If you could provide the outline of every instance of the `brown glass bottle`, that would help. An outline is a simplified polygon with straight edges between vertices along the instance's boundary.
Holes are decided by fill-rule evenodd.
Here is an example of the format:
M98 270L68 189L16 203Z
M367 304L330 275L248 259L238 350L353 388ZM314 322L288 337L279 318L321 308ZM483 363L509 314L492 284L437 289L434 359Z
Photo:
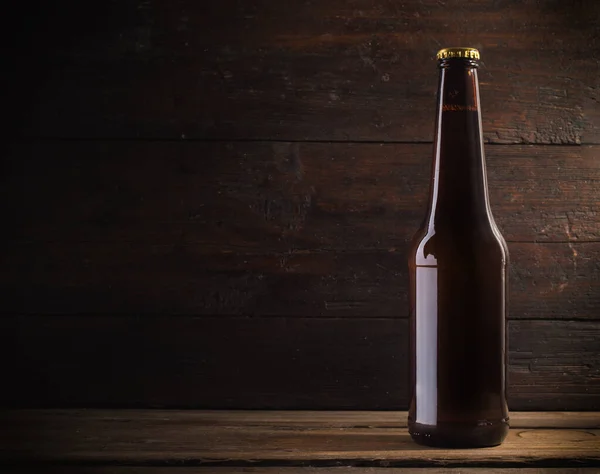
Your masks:
M428 211L422 226L414 237L409 257L411 354L411 398L409 412L409 432L416 442L427 445L449 447L481 447L499 445L508 434L508 412L506 400L506 329L508 252L506 244L493 219L489 203L483 144L477 71L479 52L472 48L448 48L437 53L440 72L434 154Z

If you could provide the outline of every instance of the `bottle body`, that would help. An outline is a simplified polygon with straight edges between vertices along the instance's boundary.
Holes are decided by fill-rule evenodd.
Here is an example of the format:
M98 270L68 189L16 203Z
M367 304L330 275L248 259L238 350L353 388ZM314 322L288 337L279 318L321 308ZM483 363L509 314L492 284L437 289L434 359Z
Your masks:
M508 412L506 400L506 327L508 249L492 217L489 204L482 136L476 61L462 58L452 58L441 61L434 159L428 212L423 224L414 237L409 256L411 353L411 400L409 410L409 430L414 440L423 444L447 447L478 447L500 445L508 431Z

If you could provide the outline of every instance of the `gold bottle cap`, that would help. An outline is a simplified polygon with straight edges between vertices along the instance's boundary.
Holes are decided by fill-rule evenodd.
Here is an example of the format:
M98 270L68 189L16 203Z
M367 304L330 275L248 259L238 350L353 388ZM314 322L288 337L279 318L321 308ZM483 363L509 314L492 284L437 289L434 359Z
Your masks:
M438 51L437 56L438 60L443 59L456 58L473 59L480 60L480 54L478 50L474 48L464 47L452 47L450 48L445 48Z

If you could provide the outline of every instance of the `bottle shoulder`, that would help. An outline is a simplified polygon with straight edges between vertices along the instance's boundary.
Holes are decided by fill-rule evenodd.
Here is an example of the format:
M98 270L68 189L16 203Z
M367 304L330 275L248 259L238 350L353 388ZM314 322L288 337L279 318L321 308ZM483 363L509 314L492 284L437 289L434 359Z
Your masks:
M495 224L491 222L486 226L477 226L461 228L446 227L422 228L416 233L412 241L409 262L416 265L437 265L440 259L445 260L478 255L508 263L509 258L508 247L503 237Z

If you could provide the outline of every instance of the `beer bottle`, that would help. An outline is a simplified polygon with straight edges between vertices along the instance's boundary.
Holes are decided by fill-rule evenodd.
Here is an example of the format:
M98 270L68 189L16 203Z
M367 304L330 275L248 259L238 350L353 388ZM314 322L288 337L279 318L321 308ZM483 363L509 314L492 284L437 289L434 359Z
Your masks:
M474 48L447 48L438 52L439 80L433 166L427 215L413 240L409 256L411 359L411 397L408 422L410 435L417 443L443 447L481 447L499 445L508 433L508 412L506 400L506 330L508 250L490 211L483 143L477 70L481 54Z

